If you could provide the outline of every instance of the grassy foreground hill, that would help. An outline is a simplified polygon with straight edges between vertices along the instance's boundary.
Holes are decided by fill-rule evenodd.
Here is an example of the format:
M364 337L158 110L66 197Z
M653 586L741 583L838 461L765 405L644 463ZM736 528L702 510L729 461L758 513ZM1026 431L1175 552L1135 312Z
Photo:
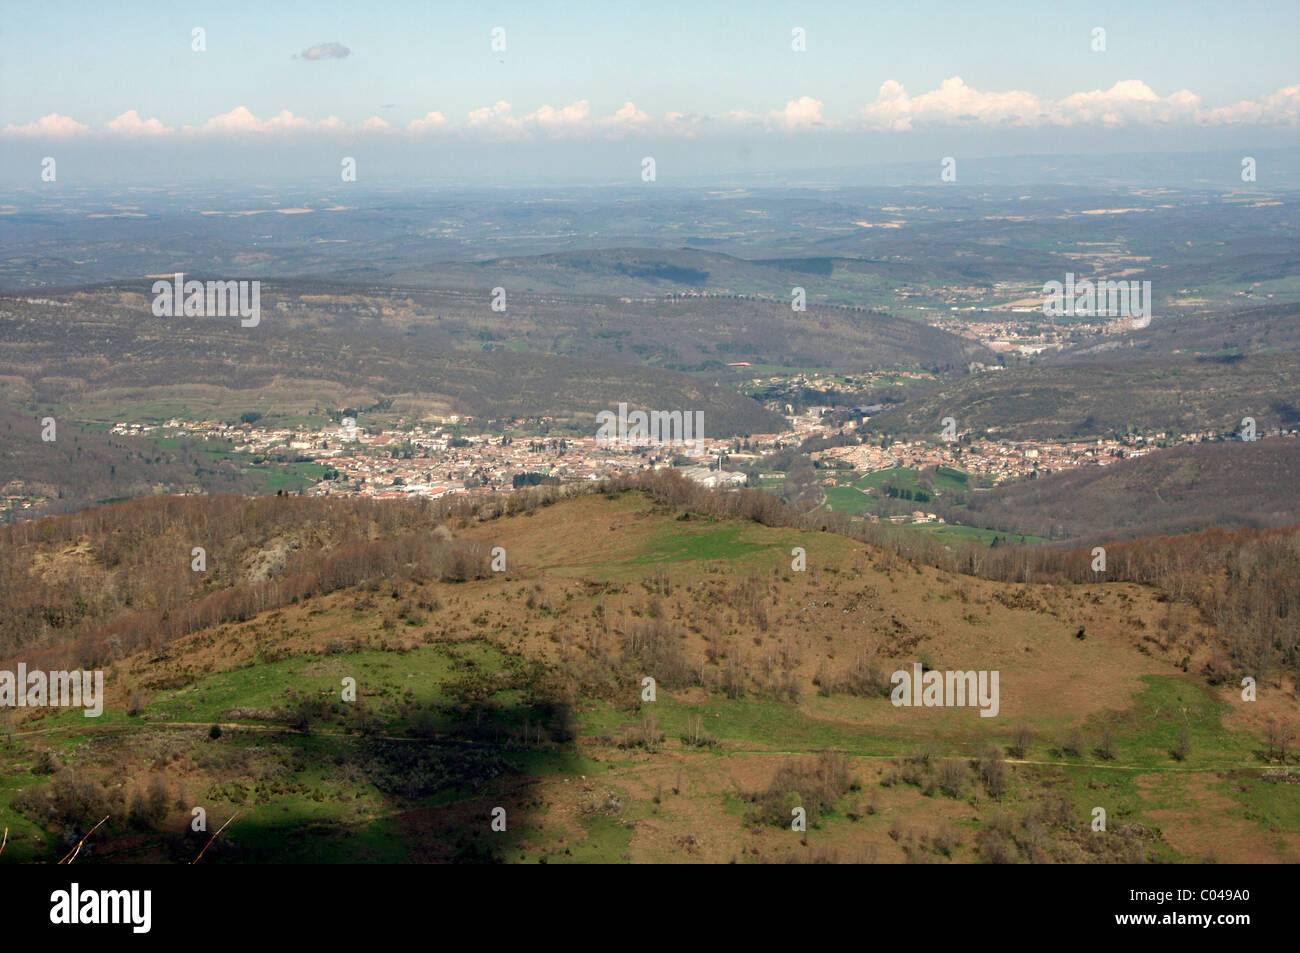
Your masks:
M1276 727L1300 721L1293 680L1276 672L1260 679L1257 702L1195 674L1226 637L1182 600L1133 582L1005 583L937 569L837 533L713 515L669 492L597 492L567 497L544 488L509 512L395 507L358 501L135 501L9 528L0 539L0 567L9 586L37 587L31 603L54 609L106 584L131 594L130 605L101 600L87 606L84 626L36 624L5 660L67 658L106 669L107 703L103 717L27 711L0 724L0 824L10 831L2 862L57 860L107 814L77 862L190 861L232 816L202 861L802 862L1300 861L1299 775ZM999 671L999 715L983 719L976 708L893 707L887 675L918 662L929 668ZM135 552L153 538L180 541L199 526L240 539L212 546L209 582L142 578L161 563L189 564L188 550L155 545L148 561ZM252 601L215 608L212 624L195 607L224 593L247 593ZM125 617L144 642L95 641ZM791 830L792 809L807 811L808 831ZM504 549L505 570L491 571L491 548ZM1106 830L1092 829L1096 807L1106 811ZM504 808L505 831L493 830L494 808ZM655 700L643 698L645 677L655 678ZM806 570L791 565L796 547L806 554ZM166 616L141 616L170 599ZM200 806L209 830L191 829Z

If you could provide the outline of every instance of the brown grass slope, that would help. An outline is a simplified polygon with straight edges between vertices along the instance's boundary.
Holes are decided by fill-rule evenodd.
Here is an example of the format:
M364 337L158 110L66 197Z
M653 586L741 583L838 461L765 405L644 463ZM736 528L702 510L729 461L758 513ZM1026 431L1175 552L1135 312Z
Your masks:
M990 550L975 543L952 545L883 527L851 523L839 514L804 515L759 490L730 493L705 490L668 471L659 471L636 479L540 488L488 500L420 502L278 497L175 497L134 500L0 528L0 583L10 598L0 605L5 640L0 652L59 650L85 662L104 659L112 638L156 647L188 631L389 574L404 580L468 579L490 574L486 545L447 539L515 512L532 513L565 499L566 513L598 496L644 491L670 514L745 521L794 531L833 532L825 537L873 547L884 558L957 576L1012 583L1061 585L1121 580L1155 587L1200 615L1226 657L1216 659L1216 677L1226 678L1231 664L1257 673L1300 670L1300 532L1294 528L1263 532L1208 532L1109 544L1106 571L1095 572L1090 548L1009 547ZM573 564L617 564L622 537L584 536L591 553L576 545L567 559ZM193 571L193 547L205 548L206 570ZM669 528L691 538L679 519Z
M1050 753L1075 729L1101 750L1109 728L1139 732L1146 679L1164 677L1199 691L1231 633L1203 612L1195 594L1129 582L1067 582L1062 562L1051 582L996 581L906 559L896 545L877 546L813 526L784 525L777 509L739 515L745 496L702 493L661 476L632 493L613 487L563 498L556 487L505 502L452 509L298 499L135 501L4 530L5 582L71 601L107 587L122 592L122 605L93 605L81 635L131 612L124 599L158 600L178 582L152 576L161 561L189 567L182 539L203 527L230 540L212 548L221 592L259 594L264 602L105 656L111 710L140 709L142 727L105 735L82 751L74 774L55 777L54 795L141 790L147 817L150 788L212 792L213 815L234 811L234 788L255 789L249 825L288 783L261 761L284 749L275 713L231 712L222 721L246 752L237 759L194 747L206 726L149 719L149 697L272 659L300 659L305 674L364 648L403 653L426 647L484 642L539 666L531 684L578 715L576 738L483 737L466 721L459 743L582 755L583 769L527 778L504 775L483 793L458 796L439 808L393 793L373 809L409 843L413 859L446 859L447 824L475 826L484 796L529 805L509 859L558 859L595 841L597 829L627 831L620 857L633 860L1124 861L1201 857L1226 824L1240 840L1217 850L1256 861L1300 858L1300 833L1248 824L1221 780L1257 785L1241 765L1137 767L1133 750L1110 756ZM882 698L884 675L919 660L934 669L997 669L1002 676L1000 717L982 720L971 708L899 709ZM1113 838L1091 837L1065 772L1074 761L1098 775L1129 772L1152 806L1190 795L1155 821L1136 805L1117 813ZM1261 707L1238 727L1262 737L1264 717L1296 718L1294 682L1277 674L1262 685ZM1115 546L1113 565L1136 576L1144 560L1187 556L1174 540ZM314 730L317 744L378 729L325 716ZM1258 573L1243 563L1256 537L1219 535L1235 573ZM785 829L791 791L810 809L811 831L803 839ZM105 647L95 639L73 642L56 626L35 639L93 655ZM1113 805L1128 790L1086 773L1092 786L1081 796ZM104 844L108 856L130 857L142 835L118 829ZM1178 565L1190 585L1214 586L1208 557L1199 568ZM659 707L640 704L641 679L651 672L659 683ZM1018 725L1033 726L1028 750L1006 759ZM493 574L485 563L493 545L507 550L508 570ZM279 563L267 553L294 539L304 556ZM170 606L171 616L205 595L200 587ZM807 551L807 571L790 567L795 545ZM293 784L321 768L305 762L294 769ZM184 826L163 803L158 824Z

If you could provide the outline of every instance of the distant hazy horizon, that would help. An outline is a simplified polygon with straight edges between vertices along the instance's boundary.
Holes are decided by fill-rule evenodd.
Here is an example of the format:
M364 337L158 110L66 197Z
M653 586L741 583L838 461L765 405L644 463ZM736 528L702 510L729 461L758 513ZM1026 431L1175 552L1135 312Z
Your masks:
M58 150L59 178L45 183L21 172L41 162L40 148L7 148L0 156L0 172L9 201L23 205L80 193L114 195L124 191L227 194L236 199L256 188L275 188L324 197L363 196L432 188L446 191L580 189L625 190L632 196L700 188L880 188L921 186L973 188L1048 186L1284 191L1300 188L1300 149L1263 144L1277 137L1261 136L1261 140L1242 147L1187 150L1035 152L981 156L955 150L960 176L956 184L940 182L942 156L933 151L923 157L892 161L867 161L869 150L842 149L811 156L751 152L747 162L724 151L677 154L673 148L658 149L658 181L646 184L637 177L641 152L604 146L600 161L584 167L564 163L562 154L547 158L545 145L528 153L508 152L495 167L476 161L472 155L442 153L438 164L391 152L372 155L350 149L364 173L353 183L340 183L331 159L303 147L296 150L266 144L160 155L142 151L120 171L89 144L69 144ZM1257 160L1256 181L1241 180L1241 159L1247 155Z

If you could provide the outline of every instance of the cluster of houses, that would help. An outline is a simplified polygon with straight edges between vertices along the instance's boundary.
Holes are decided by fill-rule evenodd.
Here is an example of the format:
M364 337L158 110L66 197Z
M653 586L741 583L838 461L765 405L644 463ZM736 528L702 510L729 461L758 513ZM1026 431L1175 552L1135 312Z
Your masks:
M898 441L884 446L874 443L836 447L810 454L813 460L840 461L855 470L873 471L897 467L917 469L942 466L989 477L994 484L1038 473L1042 475L1088 466L1104 466L1122 459L1139 458L1163 447L1223 439L1221 434L1205 431L1174 435L1166 433L1150 436L1130 435L1120 438L1057 442L1044 440L1000 441L977 439L969 443L914 441ZM1262 436L1285 436L1283 431L1273 431Z
M783 433L754 435L744 440L703 438L694 446L622 446L592 437L535 437L468 433L472 419L452 416L436 422L371 432L349 417L323 429L260 427L255 420L238 424L172 419L161 425L118 423L111 431L136 436L179 435L226 440L234 452L251 456L309 461L323 468L322 478L306 492L316 495L364 495L388 498L507 493L542 480L574 481L597 480L618 474L674 466L683 476L703 486L733 489L747 485L747 474L738 468L751 466L766 454L830 432L822 406L787 415L788 427ZM1124 458L1139 457L1161 446L1220 438L1209 432L1071 441L889 441L869 436L866 442L811 452L811 458L822 465L865 473L899 467L918 469L942 466L989 478L992 483L1086 466L1103 466ZM941 522L935 515L916 510L910 517L891 517L896 521ZM4 497L5 508L31 507L31 499Z
M388 498L505 493L544 479L565 482L602 479L616 474L672 466L684 456L695 462L677 469L684 477L707 487L738 488L747 482L746 473L721 468L721 457L736 450L735 440L700 439L695 446L611 446L592 437L512 437L501 434L458 433L460 425L472 425L471 418L449 417L438 423L371 432L346 416L334 426L313 430L206 421L189 422L174 418L161 425L117 423L112 432L137 436L177 435L230 441L232 451L241 455L291 457L324 467L324 477L305 492L315 495L361 495ZM750 438L755 450L733 454L736 463L756 460L764 448L780 446L791 434L769 434Z

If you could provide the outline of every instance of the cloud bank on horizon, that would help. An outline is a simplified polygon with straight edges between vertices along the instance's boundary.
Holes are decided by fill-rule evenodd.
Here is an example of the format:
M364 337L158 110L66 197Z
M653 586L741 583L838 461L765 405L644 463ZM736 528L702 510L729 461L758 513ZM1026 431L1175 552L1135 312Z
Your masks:
M506 99L470 111L463 119L453 120L437 109L403 123L392 123L376 115L352 124L331 115L319 120L296 115L287 109L262 119L243 105L194 125L169 126L156 118L142 118L135 108L96 128L56 111L26 124L7 124L0 132L3 137L64 139L95 135L132 138L318 134L335 135L455 135L464 137L511 138L556 135L568 137L619 137L630 132L691 137L735 131L772 133L885 131L903 133L924 128L1016 128L1094 126L1110 127L1300 126L1300 84L1286 86L1264 96L1218 107L1206 107L1196 93L1183 88L1162 97L1141 79L1123 80L1104 90L1079 91L1057 99L1044 98L1023 90L981 91L954 75L929 92L912 95L893 78L882 84L875 99L853 114L837 118L826 116L823 101L806 94L766 113L736 110L715 116L669 110L656 119L630 101L609 115L595 116L586 98L556 108L546 103L520 116ZM339 44L322 44L303 52L303 59L347 57L349 50Z

